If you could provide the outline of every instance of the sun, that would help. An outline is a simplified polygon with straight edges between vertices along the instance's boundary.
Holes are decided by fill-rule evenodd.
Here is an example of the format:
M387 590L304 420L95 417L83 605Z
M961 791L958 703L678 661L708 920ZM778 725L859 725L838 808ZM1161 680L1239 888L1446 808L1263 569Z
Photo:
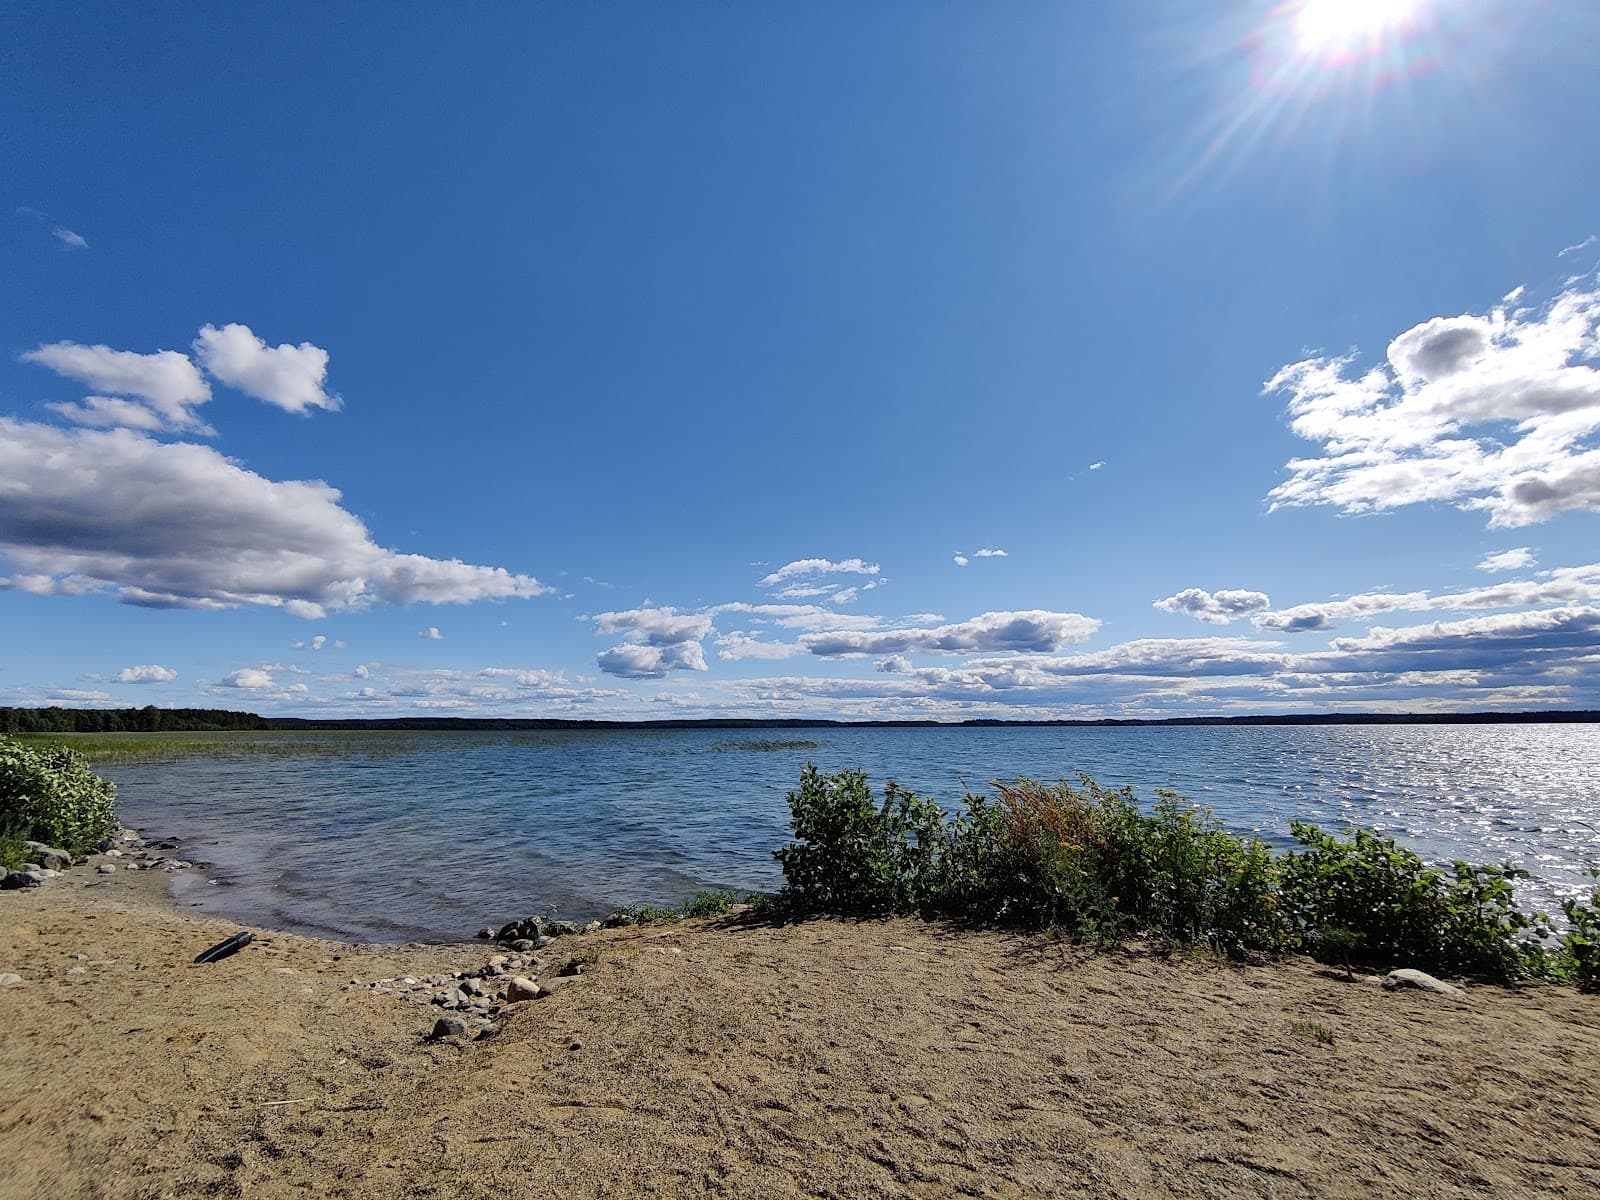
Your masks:
M1299 0L1292 17L1293 38L1300 54L1316 57L1343 57L1353 52L1381 44L1390 34L1402 31L1415 22L1422 0Z

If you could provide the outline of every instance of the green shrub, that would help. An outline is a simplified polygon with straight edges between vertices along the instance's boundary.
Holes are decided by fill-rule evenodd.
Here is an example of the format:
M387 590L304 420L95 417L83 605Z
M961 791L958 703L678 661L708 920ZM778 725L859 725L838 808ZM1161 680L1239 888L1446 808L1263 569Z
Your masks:
M1080 787L1024 779L996 785L1000 800L970 794L963 815L947 815L933 802L891 782L878 805L860 771L824 775L808 764L789 799L795 841L775 853L787 879L782 899L792 911L866 915L910 913L1056 929L1072 936L1107 941L1142 934L1182 944L1206 943L1231 952L1278 948L1284 936L1273 893L1273 859L1264 845L1231 836L1210 816L1165 793L1153 816L1141 814L1129 789L1113 791L1085 778Z
M46 843L78 855L102 845L117 831L114 785L91 772L80 755L63 746L27 747L10 738L0 738L0 824L17 836Z
M993 847L987 857L994 890L989 907L994 916L1035 927L1047 927L1108 942L1132 934L1184 945L1207 944L1230 953L1278 948L1285 939L1273 892L1274 864L1266 845L1229 834L1208 811L1187 805L1176 793L1163 792L1152 814L1141 813L1130 789L1110 790L1084 776L1080 785L1047 785L1027 778L995 785L1000 795L999 815L990 832Z
M938 892L947 833L944 815L936 804L890 782L881 805L875 804L864 773L852 769L825 776L812 764L805 765L799 788L788 796L795 842L775 852L786 878L784 901L799 911L863 916L917 911Z
M945 814L933 801L890 783L876 802L863 772L848 770L826 775L809 763L789 800L794 841L775 852L787 882L776 903L787 914L912 914L1018 925L1106 943L1137 936L1184 946L1204 945L1226 952L1304 950L1350 970L1352 961L1510 978L1562 978L1593 986L1600 966L1600 887L1589 905L1565 902L1568 931L1556 941L1544 915L1518 909L1513 885L1522 870L1457 862L1446 871L1428 867L1417 854L1372 831L1356 829L1344 839L1302 822L1290 827L1302 849L1275 856L1263 842L1230 834L1210 812L1163 791L1150 812L1142 812L1130 789L1108 790L1091 779L1051 785L1025 778L995 784L997 799L969 794L962 815Z
M733 906L736 901L734 894L726 891L709 890L700 892L686 900L682 907L682 915L691 918L700 918L726 914Z
M1512 881L1527 874L1513 866L1493 867L1456 862L1449 872L1428 867L1416 853L1370 830L1356 829L1345 840L1307 823L1295 822L1290 828L1305 850L1288 852L1279 859L1280 887L1285 913L1301 947L1316 952L1328 932L1337 931L1343 950L1375 965L1480 973L1506 979L1526 975L1540 958L1538 935L1544 932L1542 917L1525 915L1516 907Z
M1555 952L1557 963L1555 974L1567 978L1587 989L1600 989L1600 872L1592 872L1597 882L1587 904L1571 899L1561 902L1569 927L1561 937Z

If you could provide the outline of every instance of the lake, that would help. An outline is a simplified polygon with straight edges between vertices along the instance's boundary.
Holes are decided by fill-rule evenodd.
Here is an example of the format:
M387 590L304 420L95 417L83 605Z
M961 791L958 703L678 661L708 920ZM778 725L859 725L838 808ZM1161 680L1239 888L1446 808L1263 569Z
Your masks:
M1537 877L1521 889L1524 901L1544 907L1587 890L1586 864L1600 860L1600 725L1430 726L843 729L612 731L597 732L270 734L240 735L252 752L99 766L119 787L124 822L146 833L179 838L187 856L211 864L215 884L188 888L183 899L209 912L254 924L363 941L457 940L484 926L547 910L580 920L636 902L677 903L698 889L772 890L782 881L770 852L788 839L786 797L807 760L825 769L860 767L877 786L891 777L954 808L965 791L1020 773L1053 780L1086 772L1108 785L1130 785L1147 801L1156 787L1171 787L1212 808L1228 826L1287 847L1291 819L1372 827L1398 838L1428 858L1518 863Z

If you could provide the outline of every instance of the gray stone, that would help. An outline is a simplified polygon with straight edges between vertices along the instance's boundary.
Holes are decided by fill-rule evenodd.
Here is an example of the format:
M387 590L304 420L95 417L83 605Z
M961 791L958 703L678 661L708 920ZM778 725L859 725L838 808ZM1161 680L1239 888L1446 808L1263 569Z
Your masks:
M0 973L0 988L5 988L20 985L23 981L19 975L12 973Z
M104 852L107 857L119 858L123 856L123 852L120 850L112 847Z
M484 990L482 986L476 978L467 978L462 981L459 989L469 997L478 997L484 995Z
M478 931L477 938L484 939L493 939L496 935L496 931L491 927L484 927Z
M1417 989L1437 994L1459 997L1467 995L1462 989L1440 980L1422 971L1408 968L1391 971L1382 981L1382 986L1387 990L1408 989Z
M5 874L0 880L0 889L11 890L38 886L42 880L39 876L19 871L12 871Z
M24 841L24 849L33 861L44 867L62 871L72 864L72 856L65 851L36 841Z
M114 874L116 870L116 865L108 863L104 863L99 865L96 869L98 874Z
M468 1035L469 1028L466 1021L458 1017L440 1017L435 1023L429 1036L431 1040L439 1040L452 1037L464 1037Z
M511 979L508 984L505 995L505 1003L518 1003L536 999L549 993L536 981L519 976Z
M130 828L124 828L120 831L119 840L125 843L140 841L140 836L137 831Z

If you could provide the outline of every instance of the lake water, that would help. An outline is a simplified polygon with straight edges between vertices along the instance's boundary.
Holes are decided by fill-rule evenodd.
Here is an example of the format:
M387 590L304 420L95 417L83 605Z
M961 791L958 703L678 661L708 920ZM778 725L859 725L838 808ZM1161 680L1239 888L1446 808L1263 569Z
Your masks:
M729 730L317 735L256 735L316 752L187 758L102 768L119 784L124 822L147 832L180 838L186 855L211 864L218 885L193 888L184 899L214 913L256 924L368 941L456 940L483 926L553 908L563 917L586 918L635 902L676 903L702 887L771 891L781 880L770 852L787 840L786 794L809 759L825 769L860 767L879 785L890 777L954 806L964 791L1017 773L1052 779L1088 772L1107 785L1132 785L1144 800L1158 787L1171 787L1212 808L1227 825L1288 846L1290 819L1377 828L1435 860L1514 861L1536 874L1523 899L1543 907L1587 889L1586 864L1600 860L1600 725L1515 726L1020 728ZM756 749L763 739L813 741L805 748Z

